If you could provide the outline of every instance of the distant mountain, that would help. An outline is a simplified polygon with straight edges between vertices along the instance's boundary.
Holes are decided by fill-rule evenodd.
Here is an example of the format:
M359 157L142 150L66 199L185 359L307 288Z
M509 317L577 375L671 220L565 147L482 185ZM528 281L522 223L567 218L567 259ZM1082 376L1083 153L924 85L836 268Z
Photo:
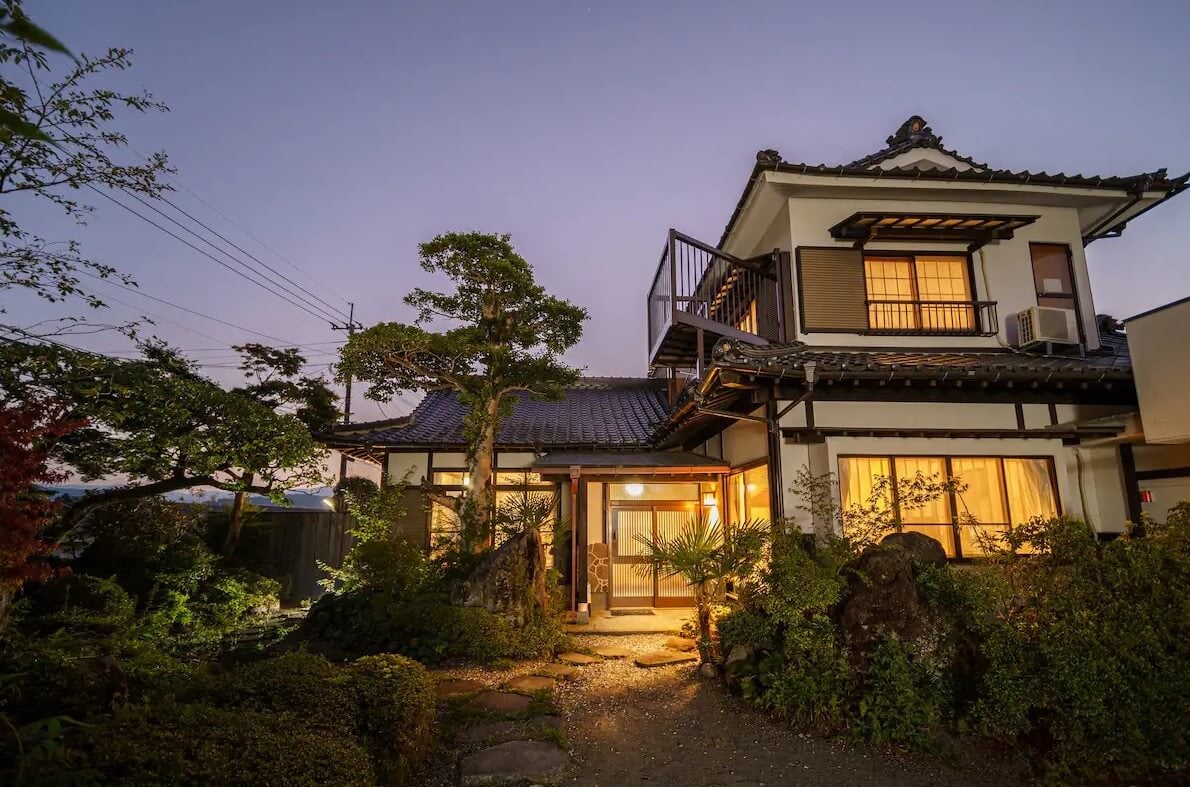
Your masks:
M280 506L262 495L249 495L248 499L251 504L264 510L315 511L329 510L329 502L333 496L328 488L308 490L293 490L285 494L291 506ZM233 493L212 489L202 489L198 491L186 490L168 493L161 497L177 502L205 505L217 508L226 508L232 506ZM56 496L68 499L75 499L91 491L113 488L100 485L74 484L62 484L42 487Z

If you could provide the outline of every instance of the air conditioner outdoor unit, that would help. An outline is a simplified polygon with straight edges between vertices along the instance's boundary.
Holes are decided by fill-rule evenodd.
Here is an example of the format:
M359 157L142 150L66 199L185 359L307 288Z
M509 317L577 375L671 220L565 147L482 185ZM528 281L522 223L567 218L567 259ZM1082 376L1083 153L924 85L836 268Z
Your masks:
M1076 314L1074 310L1061 308L1035 306L1017 313L1017 343L1021 348L1044 343L1067 344L1075 345L1080 343Z

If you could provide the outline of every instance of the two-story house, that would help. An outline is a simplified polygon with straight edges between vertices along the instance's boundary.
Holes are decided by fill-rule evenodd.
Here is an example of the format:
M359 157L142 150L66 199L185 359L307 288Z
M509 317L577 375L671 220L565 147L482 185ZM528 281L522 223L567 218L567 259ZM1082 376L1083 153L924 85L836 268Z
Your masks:
M1063 513L1085 518L1100 533L1118 532L1141 514L1134 501L1136 454L1152 448L1125 440L1137 400L1125 337L1114 322L1096 316L1084 252L1087 243L1119 234L1131 220L1187 188L1190 174L1170 179L1163 170L1123 178L995 170L945 147L921 117L908 119L877 153L843 165L791 163L774 150L762 150L721 238L714 246L670 230L648 294L648 378L584 380L562 403L522 400L501 429L496 474L501 494L558 494L558 518L571 535L556 558L576 602L613 606L685 605L690 600L681 580L641 575L638 534L671 532L690 515L709 512L729 520L762 516L811 533L832 526L807 514L794 481L799 474L834 477L834 502L844 507L866 500L877 477L958 477L967 490L901 513L906 528L930 535L956 560L980 556L979 529L993 535L1032 517ZM466 489L460 405L450 393L433 393L405 420L341 434L329 443L380 463L389 478L409 477L457 494ZM454 526L445 507L412 504L404 527L427 546ZM970 514L980 526L959 525Z

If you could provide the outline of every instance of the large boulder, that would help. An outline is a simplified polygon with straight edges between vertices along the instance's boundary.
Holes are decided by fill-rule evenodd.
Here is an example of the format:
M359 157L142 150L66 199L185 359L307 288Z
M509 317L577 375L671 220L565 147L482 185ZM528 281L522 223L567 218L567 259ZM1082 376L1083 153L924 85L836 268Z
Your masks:
M844 644L851 658L861 663L878 643L891 635L908 644L923 643L931 631L929 611L914 582L914 572L923 564L945 563L945 555L940 544L929 537L914 533L900 533L886 538L880 545L866 550L850 567L850 578L842 599L835 608L834 617L840 628Z
M545 609L548 604L546 584L545 547L539 530L530 528L511 537L498 548L485 556L464 582L454 589L451 600L454 605L479 607L503 617L513 626L522 627L529 621L535 608Z

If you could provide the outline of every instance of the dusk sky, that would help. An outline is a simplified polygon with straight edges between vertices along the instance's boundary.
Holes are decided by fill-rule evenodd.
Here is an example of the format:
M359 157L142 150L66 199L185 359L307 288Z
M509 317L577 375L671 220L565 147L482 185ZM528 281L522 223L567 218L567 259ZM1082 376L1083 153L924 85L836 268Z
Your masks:
M997 167L1122 176L1166 166L1174 176L1190 169L1190 2L1077 2L913 3L496 1L478 2L205 2L29 0L28 13L75 50L94 54L112 44L134 48L134 66L117 84L150 89L172 112L120 121L136 151L167 150L181 184L313 276L308 278L182 189L171 198L260 258L336 305L352 299L363 324L411 318L400 297L427 279L417 266L416 244L446 230L507 231L548 290L589 308L592 320L569 360L600 376L645 374L645 297L668 227L716 242L761 148L777 148L788 161L843 163L875 151L908 115L922 114L949 147ZM49 238L78 238L90 256L132 274L146 293L294 342L323 343L342 339L324 324L255 287L111 204L97 200L98 215L83 229L39 211L28 219ZM1190 294L1190 195L1184 195L1134 221L1122 238L1097 241L1088 250L1097 311L1125 317ZM105 291L140 308L113 303L109 320L152 311L211 337L162 322L152 331L183 348L217 348L254 337L121 291ZM220 379L233 379L227 350L197 350ZM129 349L117 335L77 341L99 351ZM13 317L38 317L46 308L8 297ZM382 411L360 399L357 418L379 418ZM398 402L383 409L390 417L410 409Z

